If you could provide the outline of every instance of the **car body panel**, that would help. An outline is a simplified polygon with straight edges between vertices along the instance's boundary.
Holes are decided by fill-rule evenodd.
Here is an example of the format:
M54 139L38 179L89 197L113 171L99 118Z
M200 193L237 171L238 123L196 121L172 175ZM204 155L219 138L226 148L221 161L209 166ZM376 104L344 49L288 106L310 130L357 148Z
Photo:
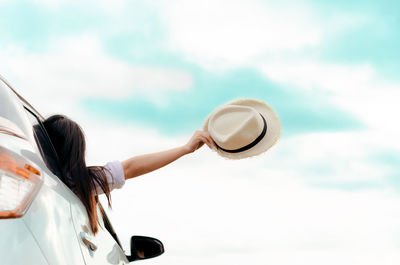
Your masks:
M24 221L37 241L50 264L58 264L62 265L75 264L84 264L80 247L77 240L70 209L70 203L45 184L44 184L30 207L29 211L22 217Z
M38 246L30 232L21 219L4 219L0 221L0 229L1 233L0 242L0 264L4 265L13 264L26 264L45 265L49 265L42 253L41 249Z

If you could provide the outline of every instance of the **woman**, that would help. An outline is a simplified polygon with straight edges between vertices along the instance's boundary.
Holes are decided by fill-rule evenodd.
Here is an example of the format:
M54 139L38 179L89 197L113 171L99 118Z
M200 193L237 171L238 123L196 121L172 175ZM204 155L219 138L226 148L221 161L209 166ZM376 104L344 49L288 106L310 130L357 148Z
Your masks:
M111 207L110 198L110 192L115 188L121 188L127 179L133 178L142 175L160 168L174 161L182 156L193 152L198 149L205 143L214 150L215 145L209 133L204 131L196 131L191 138L185 145L161 152L137 156L133 157L121 162L117 161L109 162L103 167L99 166L87 167L85 160L85 149L86 147L84 134L78 124L65 116L61 115L53 115L43 122L46 131L52 142L58 157L61 177L65 183L80 199L84 205L87 211L92 231L95 234L98 230L98 218L96 206L98 202L98 194L104 193L107 197L109 206Z

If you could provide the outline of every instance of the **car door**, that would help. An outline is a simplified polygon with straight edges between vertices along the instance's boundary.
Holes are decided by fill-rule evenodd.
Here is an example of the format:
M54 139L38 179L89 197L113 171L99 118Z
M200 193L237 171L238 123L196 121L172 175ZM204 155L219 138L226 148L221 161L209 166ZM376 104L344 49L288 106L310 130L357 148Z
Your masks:
M120 264L120 265L129 263L123 251L119 245L111 235L106 228L102 218L99 218L100 225L97 233L95 236L91 231L88 216L85 208L78 198L75 195L75 198L71 200L71 211L77 234L78 239L79 238L83 256L87 265L108 264ZM98 217L102 216L99 206L98 209Z

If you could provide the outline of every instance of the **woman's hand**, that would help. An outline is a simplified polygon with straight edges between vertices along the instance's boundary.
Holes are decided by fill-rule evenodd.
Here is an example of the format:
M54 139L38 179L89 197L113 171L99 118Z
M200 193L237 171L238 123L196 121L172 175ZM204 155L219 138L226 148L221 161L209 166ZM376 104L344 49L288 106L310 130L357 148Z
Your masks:
M209 133L204 131L199 130L195 132L189 141L184 147L187 153L191 153L198 149L204 145L204 143L211 149L215 150L216 148L215 144Z

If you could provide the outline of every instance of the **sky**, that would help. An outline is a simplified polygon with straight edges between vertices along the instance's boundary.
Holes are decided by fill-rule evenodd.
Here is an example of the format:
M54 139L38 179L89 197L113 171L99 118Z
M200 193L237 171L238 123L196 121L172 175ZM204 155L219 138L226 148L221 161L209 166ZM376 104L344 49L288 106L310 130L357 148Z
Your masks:
M125 249L129 250L129 237L134 234L156 237L165 243L166 253L159 257L145 262L149 264L213 264L293 265L334 264L353 265L400 264L400 149L398 117L400 92L399 64L400 26L399 5L398 1L292 1L222 0L206 1L182 0L128 1L0 0L0 73L44 116L62 112L77 121L85 132L88 144L87 162L96 165L171 148L185 144L213 110L220 105L238 98L255 98L267 102L277 113L281 122L281 140L265 154L253 158L231 161L221 157L205 147L157 171L128 181L123 188L112 192L113 209L108 211L111 219Z

